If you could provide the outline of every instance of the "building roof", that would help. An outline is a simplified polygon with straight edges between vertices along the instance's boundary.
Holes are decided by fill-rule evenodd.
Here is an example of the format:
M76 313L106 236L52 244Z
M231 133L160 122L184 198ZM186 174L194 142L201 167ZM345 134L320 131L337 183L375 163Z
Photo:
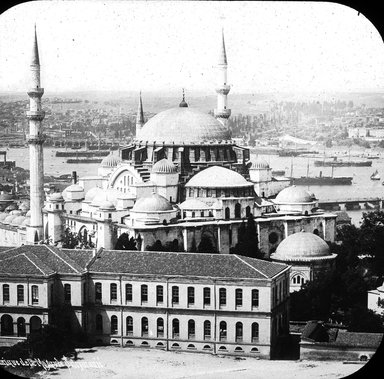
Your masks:
M98 187L93 187L86 192L84 201L91 202L93 200L96 195L104 192L102 188Z
M94 206L99 207L105 203L106 201L111 202L115 207L117 203L117 199L121 196L121 192L116 189L110 188L107 189L103 190L97 192L96 196L93 197L91 205Z
M368 347L377 348L383 340L383 333L370 333L352 332L348 332L343 330L339 330L335 343L341 345L346 345L356 347Z
M115 167L121 163L121 158L116 155L115 155L112 153L110 153L110 154L103 158L100 164L101 167L105 167L109 168L111 167Z
M218 166L211 166L201 171L196 174L186 183L185 187L192 187L215 188L225 188L248 187L253 186L253 183L249 182L240 174L235 171L229 169L224 167Z
M271 255L271 259L275 260L288 262L291 261L306 261L324 259L333 259L337 256L331 253L328 244L321 238L314 233L304 232L299 232L290 235L279 244L275 252Z
M250 169L269 169L270 167L269 163L265 160L260 158L255 161L253 161Z
M237 279L245 278L254 279L270 279L289 267L285 264L281 264L229 254L186 253L121 251L113 250L104 250L94 262L89 267L89 272L94 272L105 273L109 272L139 275L191 276L194 277L203 277Z
M93 257L93 250L89 249L61 249L62 252L78 265L82 268L85 269L86 266L90 261Z
M153 193L147 197L142 197L137 200L132 209L131 212L140 212L144 213L157 212L172 211L173 209L172 205L167 199L162 196L155 193Z
M200 144L214 140L230 140L230 132L218 121L212 116L190 107L175 107L159 113L150 119L143 127L138 134L137 139L151 143L156 142L159 146L163 143L173 143L178 144L189 143Z
M56 193L53 193L48 196L48 200L51 201L64 201L64 199L62 193L58 192L54 192ZM67 189L66 189L62 192L64 193ZM67 188L69 188L68 186Z
M199 200L194 198L190 198L179 204L179 208L181 209L192 210L198 210L211 209L207 204L202 201Z
M283 190L279 192L274 201L274 203L281 204L308 203L312 203L313 201L312 195L309 192L302 188L294 185L293 186L287 187L283 189Z
M167 159L164 158L155 163L152 168L152 172L155 173L166 174L175 173L177 172L177 168L176 167L172 162Z

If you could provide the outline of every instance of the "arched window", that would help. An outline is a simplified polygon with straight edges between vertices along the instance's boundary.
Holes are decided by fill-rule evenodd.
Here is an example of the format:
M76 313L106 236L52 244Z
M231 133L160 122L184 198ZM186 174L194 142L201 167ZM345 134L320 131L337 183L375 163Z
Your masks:
M97 302L101 302L102 300L102 283L97 282L96 284L95 282L95 301Z
M194 339L195 337L195 321L193 320L189 320L188 323L188 339Z
M195 212L193 210L191 216L193 218L195 218Z
M132 284L126 284L125 289L126 298L126 302L132 302L133 298Z
M220 341L225 341L227 338L227 323L225 321L221 321L219 325L219 335Z
M258 307L259 305L259 290L255 289L253 289L251 293L251 303L252 307Z
M236 325L235 330L235 334L236 342L242 342L243 338L243 324L241 322L237 322Z
M141 301L142 303L147 302L148 302L148 286L144 284L145 285L141 285Z
M42 323L40 318L36 316L32 316L30 319L30 333L40 333L41 331Z
M275 244L278 240L278 234L275 232L271 232L269 235L269 241L271 244Z
M70 302L71 300L71 285L69 284L64 284L64 301L66 302Z
M4 336L12 336L13 334L13 319L10 315L4 314L1 318L1 335Z
M226 304L226 289L224 288L220 288L219 291L219 305L221 306L225 306Z
M117 334L118 332L118 320L117 316L113 315L111 318L111 332L112 336L113 334Z
M177 319L173 319L172 322L172 338L179 338L180 333L179 330L179 320Z
M249 217L251 213L251 209L250 206L247 206L246 209L246 217L248 218Z
M238 203L236 203L235 206L235 218L241 218L241 205Z
M314 234L318 236L320 235L318 234L320 234L318 229L316 229L318 228L314 229L313 234Z
M157 304L162 303L163 303L164 299L163 290L163 286L161 285L157 285L156 288L156 300Z
M195 301L195 291L194 287L188 287L187 290L187 297L188 305L193 305Z
M141 321L141 333L142 337L147 337L148 335L148 319L147 317L143 317Z
M241 307L243 304L243 293L242 289L236 289L235 294L235 301L236 307Z
M103 319L101 314L97 314L96 317L96 330L98 333L102 333L103 331Z
M10 299L9 285L7 284L3 284L2 288L3 296L3 303L9 303Z
M22 285L17 285L17 302L19 303L24 302L24 286Z
M158 318L157 321L157 337L164 337L164 319L162 318Z
M17 320L17 335L20 337L25 337L26 335L25 319L23 317L19 317Z
M225 218L226 220L230 219L230 211L229 207L226 207L225 210Z
M251 326L251 341L253 342L257 342L259 339L259 324L257 322L253 322Z
M127 336L132 336L133 334L133 318L130 316L129 315L126 319L126 332Z
M111 283L110 286L110 298L111 302L116 301L117 301L117 284L115 283Z
M31 287L31 291L32 305L34 305L38 304L39 300L38 286L36 285L32 285Z
M209 287L205 287L203 290L204 305L210 305L211 301L211 291Z
M205 321L204 322L204 339L207 340L211 339L211 322L207 320Z
M179 287L177 286L172 286L172 304L178 304L179 302Z

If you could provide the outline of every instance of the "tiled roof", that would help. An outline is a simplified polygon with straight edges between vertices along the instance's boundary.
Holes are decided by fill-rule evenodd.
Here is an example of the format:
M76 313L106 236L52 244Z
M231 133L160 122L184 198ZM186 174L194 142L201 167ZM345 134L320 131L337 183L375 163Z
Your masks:
M50 273L45 267L40 267L38 266L24 254L20 254L15 256L4 259L0 261L0 274L15 274L36 275L46 275Z
M382 341L383 337L383 333L363 333L353 332L339 331L338 335L335 342L336 344L347 345L357 347L370 347L377 348Z
M199 253L180 253L158 252L148 252L104 250L94 262L89 267L89 272L104 272L125 273L143 275L153 275L186 276L206 277L239 279L243 278L260 279L265 279L270 278L288 267L286 264L279 264L258 260L257 259L240 257L236 255L207 254Z
M91 260L93 256L93 252L92 250L78 249L61 249L62 252L78 265L83 269L85 268L87 263Z
M13 247L1 246L0 247L0 252L6 251L11 249Z

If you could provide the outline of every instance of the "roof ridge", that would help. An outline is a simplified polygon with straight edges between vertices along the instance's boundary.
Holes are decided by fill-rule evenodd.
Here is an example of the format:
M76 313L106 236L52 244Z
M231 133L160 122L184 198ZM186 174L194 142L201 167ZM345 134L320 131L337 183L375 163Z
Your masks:
M63 258L48 245L43 245L47 248L55 255L59 258L66 264L70 267L77 273L81 273L81 271L80 271L74 267L68 262ZM77 265L76 262L75 262L63 252L60 252L65 255L67 259L76 265Z
M48 273L44 272L37 264L30 259L30 257L29 257L24 253L23 253L19 255L24 255L35 267L45 275L48 275ZM40 261L41 261L38 257L34 256ZM34 255L33 252L32 254Z
M244 263L250 267L254 270L261 274L263 276L268 279L269 277L265 274L259 270L254 267L250 264L242 259L239 255L235 254L234 254L240 261Z

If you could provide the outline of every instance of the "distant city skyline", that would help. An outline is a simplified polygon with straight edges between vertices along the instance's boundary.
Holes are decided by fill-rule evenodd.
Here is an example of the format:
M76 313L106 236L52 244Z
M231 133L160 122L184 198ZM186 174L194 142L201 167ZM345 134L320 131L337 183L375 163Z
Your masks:
M92 91L154 92L158 91L174 93L184 87L187 91L213 94L217 84L215 66L218 60L221 28L224 27L229 68L228 75L231 93L314 92L384 91L384 48L381 36L369 20L355 10L339 4L328 3L276 2L158 2L154 1L94 2L39 1L19 4L0 15L0 91L26 91L32 46L34 23L37 27L42 71L42 85L47 92Z

